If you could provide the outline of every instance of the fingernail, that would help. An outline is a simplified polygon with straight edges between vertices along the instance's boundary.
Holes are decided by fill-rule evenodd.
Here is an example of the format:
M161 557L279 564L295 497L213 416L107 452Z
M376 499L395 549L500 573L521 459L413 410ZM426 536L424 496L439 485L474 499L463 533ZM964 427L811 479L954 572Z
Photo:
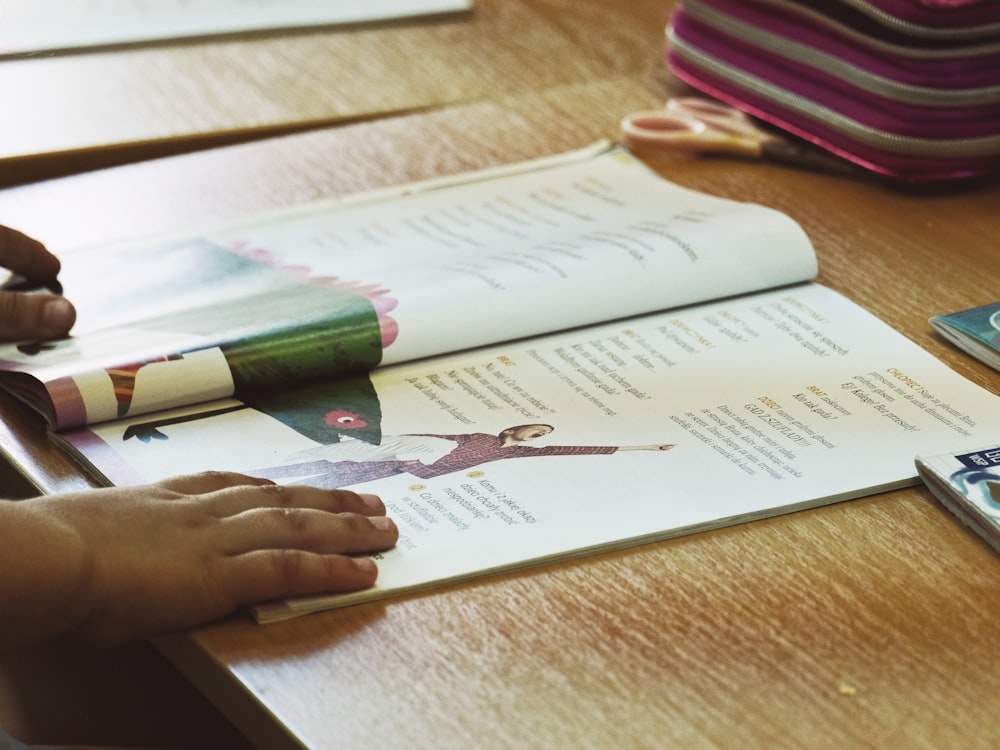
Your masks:
M72 326L75 321L75 311L71 303L67 300L63 298L55 298L44 305L42 319L43 324L47 329L56 330L67 330Z
M371 524L379 530L386 531L394 530L396 527L395 523L390 518L383 516L370 517Z
M369 573L375 572L378 569L375 563L370 557L359 557L355 558L351 558L353 561L355 566L360 572Z
M384 512L385 508L383 502L377 495L365 493L359 493L359 496L366 505L373 510L380 512Z

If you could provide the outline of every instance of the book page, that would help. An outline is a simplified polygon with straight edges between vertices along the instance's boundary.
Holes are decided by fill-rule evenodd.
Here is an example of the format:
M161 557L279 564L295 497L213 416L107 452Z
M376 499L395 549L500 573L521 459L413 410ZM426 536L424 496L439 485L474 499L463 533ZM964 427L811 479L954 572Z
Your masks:
M382 361L392 363L803 281L813 278L817 269L814 253L804 232L788 216L759 205L722 199L691 191L664 180L625 151L615 150L597 156L499 178L473 181L443 190L429 190L336 212L311 212L206 234L208 241L281 266L362 285L377 285L398 331Z
M402 533L398 547L380 556L380 580L375 590L262 609L262 618L344 604L498 570L672 536L850 498L916 482L913 456L995 434L1000 424L1000 399L969 383L902 336L845 299L821 286L809 284L378 370L369 377L332 383L247 404L226 401L198 417L188 412L74 433L65 437L98 472L116 484L143 483L178 473L210 469L234 470L287 483L353 487L381 495ZM156 431L158 440L136 439Z
M79 49L102 46L268 30L300 28L372 21L465 10L471 8L471 0L367 0L363 3L347 0L172 0L4 0L0 5L0 56Z
M0 370L27 371L46 383L82 377L159 358L181 363L187 353L217 346L233 367L234 393L416 359L808 280L816 274L816 256L800 227L784 214L756 205L721 199L681 188L663 179L621 149L597 148L548 160L381 192L375 195L316 204L138 244L70 253L63 261L62 284L79 311L73 338L52 345L0 347ZM88 412L70 387L60 388L56 412L69 415ZM146 329L150 346L133 347ZM174 345L157 351L153 343L170 339Z
M111 249L85 254L84 272L75 275L70 261L66 291L77 305L81 321L71 337L59 341L31 342L0 347L0 371L29 374L46 387L32 389L34 401L41 402L52 426L62 428L120 417L308 380L337 371L367 370L380 363L383 337L377 313L366 296L322 284L302 283L294 276L197 239L169 244L145 254ZM5 386L14 390L9 374Z

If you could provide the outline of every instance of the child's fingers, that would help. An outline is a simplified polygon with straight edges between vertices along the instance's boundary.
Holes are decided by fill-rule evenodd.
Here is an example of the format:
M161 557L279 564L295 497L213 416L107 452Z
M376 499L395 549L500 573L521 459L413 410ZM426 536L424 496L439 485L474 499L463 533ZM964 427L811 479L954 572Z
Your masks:
M22 292L0 291L0 340L9 341L59 338L66 335L75 322L76 312L72 304L60 296L44 294L31 294Z
M157 485L175 492L188 495L196 495L214 492L231 487L258 486L272 485L271 480L261 479L234 472L216 471L207 471L198 474L182 475L159 481Z
M368 557L357 558L341 555L325 555L293 550L260 550L228 559L221 570L225 594L229 597L233 607L288 597L361 590L374 584L377 577L377 565Z
M357 554L385 549L394 545L397 540L398 532L394 522L383 516L372 517L354 513L333 513L307 508L281 508L254 509L223 519L218 527L218 542L226 554L231 556L249 553L255 550L272 549L303 550L318 553Z
M11 228L0 226L0 266L30 278L43 279L54 279L60 270L60 262L42 243Z
M361 494L346 490L331 490L303 486L283 487L261 480L267 483L254 487L243 486L223 489L194 499L199 508L218 517L230 516L259 508L309 508L333 513L350 512L365 515L385 515L385 507L380 498L371 494Z

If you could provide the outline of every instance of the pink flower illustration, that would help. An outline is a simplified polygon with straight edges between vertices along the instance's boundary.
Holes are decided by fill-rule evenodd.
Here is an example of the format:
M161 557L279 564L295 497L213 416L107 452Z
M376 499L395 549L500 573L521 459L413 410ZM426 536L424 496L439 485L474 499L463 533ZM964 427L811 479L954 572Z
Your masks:
M284 263L276 253L267 249L250 247L249 242L240 240L234 243L229 249L233 252L247 258L279 270L305 283L339 290L365 297L370 301L376 313L380 327L382 349L387 348L397 339L399 330L397 321L388 314L398 305L398 300L389 296L390 290L379 285L344 279L334 276L323 276L313 275L312 269L307 266Z
M325 415L324 421L329 425L345 429L352 429L361 428L367 426L367 422L358 414L347 410L332 410Z

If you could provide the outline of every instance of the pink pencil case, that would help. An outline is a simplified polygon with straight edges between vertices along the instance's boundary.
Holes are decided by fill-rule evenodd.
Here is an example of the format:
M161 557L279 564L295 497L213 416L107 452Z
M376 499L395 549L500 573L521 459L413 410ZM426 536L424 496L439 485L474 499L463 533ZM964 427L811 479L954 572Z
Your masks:
M831 0L814 4L798 0L682 0L668 27L667 64L676 76L699 90L875 172L908 182L944 181L1000 173L1000 0Z

